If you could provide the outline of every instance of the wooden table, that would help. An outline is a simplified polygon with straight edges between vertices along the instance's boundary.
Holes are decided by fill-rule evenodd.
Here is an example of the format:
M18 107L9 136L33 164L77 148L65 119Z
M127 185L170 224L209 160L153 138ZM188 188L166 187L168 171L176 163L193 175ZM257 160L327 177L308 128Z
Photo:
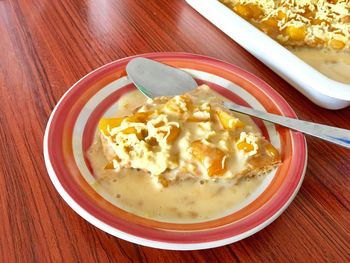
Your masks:
M0 5L0 154L1 158L0 195L0 261L7 262L142 262L227 262L309 261L319 262L326 261L341 262L350 261L350 212L350 151L313 138L308 137L309 161L304 183L292 204L275 222L256 234L232 245L209 250L182 252L159 250L133 244L111 236L91 225L74 212L62 199L52 185L44 166L42 143L46 123L52 110L59 99L70 86L90 71L106 63L131 55L149 52L166 51L182 51L207 55L233 63L255 74L276 89L290 104L302 119L350 129L350 108L336 111L326 110L316 106L193 10L182 0L171 1L119 0L63 0L59 1L41 0L1 0Z

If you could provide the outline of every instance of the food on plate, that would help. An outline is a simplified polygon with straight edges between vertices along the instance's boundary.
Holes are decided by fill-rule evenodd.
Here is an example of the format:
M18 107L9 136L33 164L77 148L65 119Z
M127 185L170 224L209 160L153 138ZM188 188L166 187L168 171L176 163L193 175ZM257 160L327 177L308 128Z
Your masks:
M221 106L221 101L216 97L208 98L202 95L209 91L208 86L201 86L196 90L186 94L173 97L161 97L150 100L131 115L115 118L104 118L100 120L99 129L105 156L109 162L106 167L115 169L128 168L140 169L148 173L163 185L190 177L205 180L220 178L226 178L233 179L256 174L270 169L280 160L278 151L258 132L254 130L228 110Z
M263 176L281 162L279 151L268 141L263 136L255 124L249 117L230 112L222 106L222 99L205 84L192 91L178 96L149 99L130 113L110 118L103 118L99 121L97 142L91 147L88 155L94 171L99 179L100 184L117 198L118 205L143 216L167 221L206 220L226 211L249 196L260 185Z

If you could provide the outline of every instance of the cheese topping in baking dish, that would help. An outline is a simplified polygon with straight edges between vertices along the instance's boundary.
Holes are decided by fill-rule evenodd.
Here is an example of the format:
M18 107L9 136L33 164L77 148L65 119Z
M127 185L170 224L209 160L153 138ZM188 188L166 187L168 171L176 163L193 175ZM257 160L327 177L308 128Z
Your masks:
M318 47L329 47L338 50L350 50L350 0L253 0L219 0L242 17L246 19L263 31L284 45Z

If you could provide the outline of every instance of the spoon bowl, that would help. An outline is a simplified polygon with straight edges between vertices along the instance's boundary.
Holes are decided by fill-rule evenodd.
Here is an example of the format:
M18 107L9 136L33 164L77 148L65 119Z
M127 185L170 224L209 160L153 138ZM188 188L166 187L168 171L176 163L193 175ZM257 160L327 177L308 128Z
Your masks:
M165 96L173 96L182 94L196 88L198 85L191 75L186 72L164 64L145 58L139 57L134 59L133 59L127 64L126 69L128 76L138 89L146 96L150 98Z

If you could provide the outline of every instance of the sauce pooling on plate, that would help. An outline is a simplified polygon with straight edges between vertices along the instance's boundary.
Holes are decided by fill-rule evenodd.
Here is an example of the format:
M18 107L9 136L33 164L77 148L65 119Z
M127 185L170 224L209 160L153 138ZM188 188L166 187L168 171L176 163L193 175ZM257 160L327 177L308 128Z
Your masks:
M239 184L227 181L198 181L190 179L182 181L169 187L163 188L157 187L151 177L145 172L134 169L123 169L118 172L117 177L114 171L104 169L106 160L103 156L101 145L98 143L93 145L88 154L97 181L94 187L98 192L103 192L108 195L109 201L120 208L137 215L148 218L160 221L178 223L189 223L206 221L224 216L228 214L235 209L255 192L263 181L264 176L258 176L250 178L241 179Z

